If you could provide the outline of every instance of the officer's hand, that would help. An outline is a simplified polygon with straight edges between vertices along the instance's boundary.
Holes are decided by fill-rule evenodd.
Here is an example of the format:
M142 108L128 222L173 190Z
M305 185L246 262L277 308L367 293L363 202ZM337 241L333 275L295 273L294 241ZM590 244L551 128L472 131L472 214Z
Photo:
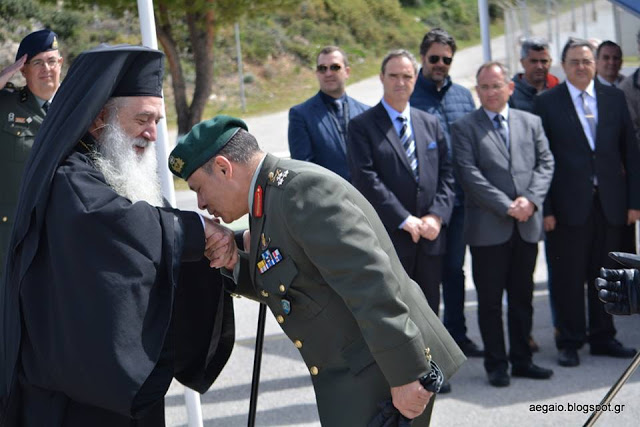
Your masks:
M0 71L0 89L4 88L6 84L11 78L14 74L22 68L26 62L27 58L27 53L20 58L13 64Z
M401 386L395 387L391 387L391 393L393 405L396 407L401 414L410 419L416 418L422 414L433 394L423 388L419 381L417 381Z

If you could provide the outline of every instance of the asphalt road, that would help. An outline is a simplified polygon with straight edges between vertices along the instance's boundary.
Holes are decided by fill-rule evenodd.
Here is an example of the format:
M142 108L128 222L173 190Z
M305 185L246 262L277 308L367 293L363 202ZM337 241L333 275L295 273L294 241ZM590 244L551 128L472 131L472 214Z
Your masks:
M592 405L598 404L611 386L627 367L630 361L588 355L588 347L580 351L582 364L576 368L565 368L557 366L546 284L546 265L541 244L535 276L536 286L534 294L534 336L542 350L534 355L534 363L554 369L555 375L548 381L513 378L510 388L497 389L488 385L481 359L470 359L452 379L453 393L438 397L432 420L434 426L580 426L587 420ZM307 369L298 352L269 313L268 318L256 426L320 426L313 391ZM234 427L246 425L248 410L258 304L239 298L235 303L237 334L236 344L229 362L218 380L202 398L204 426ZM637 373L630 379L598 422L597 426L636 426L640 417L640 385ZM247 119L250 131L259 137L260 145L267 151L284 156L288 155L286 134L287 111ZM451 71L454 81L469 87L473 85L475 71L482 61L482 48L478 46L458 51ZM187 419L182 386L175 381L166 398L167 426L187 426ZM477 303L467 255L466 272L467 301L465 309L470 338L481 344L477 323ZM610 2L598 1L598 22L589 25L590 35L601 39L613 38L613 21ZM619 339L628 346L640 347L640 315L616 319ZM348 87L348 94L372 105L378 102L382 92L379 80L375 77ZM194 194L187 192L177 192L177 203L180 208L197 210ZM504 39L498 38L492 41L493 59L504 60ZM565 41L569 34L569 18L565 15L561 21L564 29L560 39ZM534 34L545 36L546 24L542 23L533 27ZM246 218L232 225L246 228ZM577 22L581 23L581 8L577 8ZM579 24L576 36L581 37L583 32Z

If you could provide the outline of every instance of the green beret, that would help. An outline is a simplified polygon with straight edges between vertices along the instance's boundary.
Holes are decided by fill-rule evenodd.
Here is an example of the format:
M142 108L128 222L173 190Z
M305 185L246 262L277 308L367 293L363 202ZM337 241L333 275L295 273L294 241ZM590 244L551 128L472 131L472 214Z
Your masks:
M171 153L168 160L169 168L173 174L185 180L197 169L218 153L237 132L241 128L247 131L249 127L240 119L223 115L219 115L209 120L201 122L193 127L189 132L178 140L178 143Z

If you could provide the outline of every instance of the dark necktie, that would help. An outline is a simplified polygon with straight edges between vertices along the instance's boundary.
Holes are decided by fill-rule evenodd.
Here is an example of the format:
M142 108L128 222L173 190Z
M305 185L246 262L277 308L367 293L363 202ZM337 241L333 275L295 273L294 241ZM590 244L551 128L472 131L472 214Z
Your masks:
M412 134L411 128L412 127L408 126L407 118L398 115L397 119L402 123L402 127L399 135L401 143L405 151L407 157L409 161L410 166L416 180L418 180L418 162L415 150L415 141Z
M46 114L47 112L48 114L48 110L50 106L50 101L46 101L43 105L42 107Z
M344 135L345 131L345 121L344 114L343 101L340 99L335 99L333 103L334 103L336 117L338 121L340 129L340 130Z
M508 151L508 140L507 131L503 123L505 119L504 118L501 114L497 114L498 115L495 115L493 120L494 120L495 124L494 126L501 138L507 149Z
M587 93L583 91L581 94L583 108L584 114L588 124L589 129L594 146L595 146L596 136L596 122L595 117L587 101Z

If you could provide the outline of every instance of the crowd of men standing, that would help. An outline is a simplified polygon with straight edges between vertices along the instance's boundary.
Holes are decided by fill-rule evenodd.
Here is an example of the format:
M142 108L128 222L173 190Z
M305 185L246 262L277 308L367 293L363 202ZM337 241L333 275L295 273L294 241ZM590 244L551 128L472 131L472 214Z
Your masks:
M384 372L368 371L375 386L359 385L375 396L351 416L358 421L375 413L378 399L389 397L401 414L427 426L433 404L432 393L452 391L447 377L468 357L483 357L489 385L507 387L513 377L550 379L554 371L532 363L533 279L539 241L546 239L550 296L559 366L579 366L578 350L588 342L591 355L630 358L636 353L615 339L616 330L593 285L600 267L616 267L606 254L614 249L634 252L633 227L640 217L639 128L640 70L624 80L619 74L622 54L616 43L569 39L561 53L565 83L549 73L551 62L547 41L531 38L522 44L521 61L524 71L512 77L501 62L484 62L476 72L477 110L470 91L452 81L449 72L457 48L454 38L438 27L426 33L420 46L420 64L407 49L392 50L381 63L382 100L370 108L345 94L350 69L345 51L329 45L317 54L318 94L289 111L289 141L291 157L323 166L283 161L261 152L243 121L224 116L199 124L173 151L169 167L198 193L199 205L225 220L250 212L254 231L246 256L277 257L261 274L286 259L276 270L286 275L244 280L257 271L240 262L228 230L206 218L165 207L154 179L156 123L161 119L162 52L132 46L100 47L82 54L51 110L27 167L20 192L18 181L39 126L59 88L61 63L56 34L48 29L32 33L22 41L14 64L0 72L0 85L20 69L28 84L22 89L7 87L1 91L4 124L1 143L7 191L2 194L3 251L11 241L3 289L4 371L0 383L0 420L22 419L24 425L41 425L45 407L53 408L61 423L100 418L106 408L105 425L126 425L133 416L163 424L162 398L173 376L201 392L208 388L224 365L233 344L232 308L224 288L232 279L239 287L257 282L282 328L299 336L293 343L309 359L327 364L311 367L322 418L333 419L326 406L333 398L347 403L350 392L353 366L332 365L353 334L401 341L419 334L404 325L416 323L421 337L396 357L375 355ZM315 330L289 329L314 309L301 305L296 289L314 301L314 293L303 288L317 280L318 295L336 291L332 310L346 334L332 347L314 337ZM468 337L464 306L465 293L464 260L467 245L470 249L483 349ZM74 375L95 348L113 369ZM384 336L373 332L378 321L394 317L362 309L362 299L400 319ZM351 212L351 233L376 237L365 251L342 234L345 211ZM354 282L343 271L364 272L378 268L386 280ZM358 364L375 357L372 337L350 355ZM348 253L384 253L389 241L397 252L358 264ZM73 356L50 337L49 321L74 345ZM70 296L92 307L95 315L65 310ZM225 267L227 279L202 268L203 251L214 267ZM118 305L140 294L130 282L143 283L141 305ZM105 396L84 394L96 390L92 376L107 384ZM502 308L506 290L508 346L503 331ZM272 199L294 204L281 213L269 203ZM442 285L445 331L437 319ZM402 363L410 353L418 362L399 374ZM324 343L326 361L307 349ZM386 297L395 281L402 280L395 299ZM317 328L330 331L337 320L330 317ZM120 247L113 226L130 241ZM288 199L269 187L301 194ZM198 337L184 332L206 323ZM279 249L270 250L270 242L287 238ZM118 340L103 339L116 330L124 336ZM71 227L91 231L68 237ZM160 307L163 313L148 320L146 314ZM315 197L309 189L325 188L322 198ZM308 202L312 214L295 212ZM100 73L100 85L84 77ZM203 320L192 313L218 313ZM317 241L334 256L330 263ZM123 256L94 257L92 251ZM74 264L86 266L78 276ZM340 186L345 192L327 195Z
M554 371L533 364L531 354L539 349L533 338L533 274L540 240L545 240L549 277L548 284L559 366L570 367L579 365L578 349L588 342L591 354L630 359L636 352L616 340L612 316L606 313L593 285L601 266L614 267L606 254L614 249L635 252L635 225L640 213L640 175L634 166L640 162L638 131L640 76L638 71L628 78L621 77L622 54L619 45L609 40L595 46L589 41L571 38L564 46L561 63L567 79L563 82L549 72L552 62L547 41L538 37L523 40L521 54L522 73L513 75L499 62L482 63L476 75L476 90L481 105L477 110L470 90L453 82L449 74L456 50L455 39L444 30L436 27L425 35L420 46L420 68L410 51L392 50L382 61L380 77L384 92L380 103L368 109L346 94L345 86L350 70L345 52L337 46L326 46L318 56L316 74L321 87L317 95L290 110L289 145L292 158L318 163L348 179L372 203L391 237L405 270L421 287L430 306L438 314L442 285L443 323L467 357L483 357L489 383L497 387L509 386L510 376L540 379L550 378ZM484 350L468 338L464 310L465 289L464 260L467 245L472 255L472 272L478 299L478 319ZM502 307L506 290L508 347L503 334ZM452 390L448 381L440 392ZM586 309L582 298L587 287Z

